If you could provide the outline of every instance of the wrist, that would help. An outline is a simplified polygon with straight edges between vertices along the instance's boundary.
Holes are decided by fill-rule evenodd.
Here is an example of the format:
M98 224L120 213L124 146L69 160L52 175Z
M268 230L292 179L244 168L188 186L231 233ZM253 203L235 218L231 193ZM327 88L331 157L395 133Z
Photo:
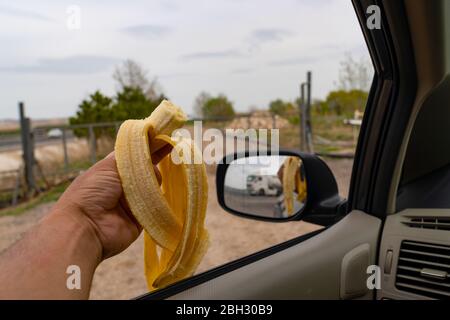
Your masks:
M102 260L103 247L93 223L80 209L68 206L63 208L56 206L44 220L55 228L59 229L61 234L65 234L68 238L67 240L71 247L76 248L76 255L82 255L86 258L88 258L95 263L95 268Z

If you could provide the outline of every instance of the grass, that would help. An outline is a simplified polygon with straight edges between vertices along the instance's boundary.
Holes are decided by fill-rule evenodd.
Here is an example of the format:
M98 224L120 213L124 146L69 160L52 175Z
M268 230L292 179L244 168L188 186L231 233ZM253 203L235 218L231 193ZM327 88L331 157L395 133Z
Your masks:
M49 190L26 202L13 207L8 208L6 209L0 210L0 217L5 216L16 216L21 214L42 204L55 201L59 198L66 189L69 186L70 182L66 182L54 187Z
M315 152L322 153L331 153L336 152L342 150L338 147L332 146L315 146Z
M279 140L280 146L281 148L294 149L299 149L300 145L300 136L299 127L291 125L285 128L280 129L280 135Z
M0 136L15 136L20 134L20 129L13 129L9 130L0 130Z
M58 185L54 188L58 188L60 181L69 178L75 174L88 169L92 166L91 162L87 160L81 160L79 161L74 161L70 163L66 171L64 165L60 163L46 163L46 165L43 169L45 177L50 185ZM13 198L13 192L14 191L7 189L0 192L0 213L3 208L10 206ZM41 190L46 190L48 185L39 175L36 179L36 183ZM20 196L19 199L20 202Z
M65 171L62 164L53 164L52 169L47 168L43 170L50 184L58 183L58 185L30 200L13 207L10 206L13 196L13 191L6 191L0 192L0 217L6 215L14 215L19 214L40 204L57 200L59 196L66 188L69 183L65 183L59 184L60 179L53 179L56 177L63 177L68 173L75 173L89 169L92 165L89 160L72 161L67 171ZM41 189L45 189L47 186L45 182L39 179L37 183ZM98 160L103 159L103 156L98 156Z
M313 116L312 118L313 134L316 134L326 139L332 140L343 140L352 141L353 137L353 130L351 126L344 124L345 116Z
M0 195L0 204L6 203L10 203L13 197L13 192L11 191L7 191L5 192L1 192Z
M81 160L79 161L74 161L69 164L69 168L68 169L69 171L73 171L86 170L92 166L92 164L90 160ZM97 157L97 161L98 161L104 158L103 157L99 157L101 156Z

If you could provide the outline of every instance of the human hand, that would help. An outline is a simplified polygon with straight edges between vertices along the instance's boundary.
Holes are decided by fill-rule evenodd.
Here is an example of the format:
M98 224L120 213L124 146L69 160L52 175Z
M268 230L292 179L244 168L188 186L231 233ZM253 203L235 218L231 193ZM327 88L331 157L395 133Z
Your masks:
M73 181L73 182L60 198L54 209L55 214L71 215L81 219L92 228L98 239L101 246L101 258L105 259L119 253L127 248L139 235L142 229L131 213L124 196L113 152L104 159L100 161L83 174ZM155 165L154 169L158 179L160 181L159 172Z

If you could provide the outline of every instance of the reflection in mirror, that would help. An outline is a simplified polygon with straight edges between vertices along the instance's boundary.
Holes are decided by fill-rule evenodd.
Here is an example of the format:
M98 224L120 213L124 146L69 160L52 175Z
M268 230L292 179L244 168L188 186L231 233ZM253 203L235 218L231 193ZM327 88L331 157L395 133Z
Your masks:
M275 155L271 156L253 156L232 161L229 166L225 175L224 188L224 202L227 207L237 212L254 216L279 219L283 218L287 218L300 212L305 205L307 192L304 171L301 159L296 156L286 156Z

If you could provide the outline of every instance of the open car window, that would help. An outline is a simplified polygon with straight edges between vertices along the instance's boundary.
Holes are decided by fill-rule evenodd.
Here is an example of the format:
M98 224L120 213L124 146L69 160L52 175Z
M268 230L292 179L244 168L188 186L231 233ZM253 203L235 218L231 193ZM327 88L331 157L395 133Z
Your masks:
M6 249L48 212L73 179L113 150L117 131L122 121L131 118L145 118L165 97L181 106L189 118L185 128L198 134L204 151L208 144L205 134L208 130L251 129L279 132L279 147L317 153L327 162L337 179L341 197L347 197L356 144L373 75L372 65L354 10L350 1L235 1L176 1L170 3L138 1L132 5L126 2L96 3L81 0L75 7L62 4L39 4L32 1L8 4L9 11L0 18L8 27L0 31L4 44L0 57L0 79L3 106L0 110L0 183L2 187L0 222L0 251ZM318 230L323 227L300 221L278 224L250 220L230 215L221 208L216 197L215 173L216 165L213 161L206 168L209 187L206 226L210 234L210 247L197 269L197 274L288 240ZM99 266L93 281L91 299L118 299L131 298L147 292L144 270L143 235L121 254L106 260ZM35 186L41 196L29 203L17 183L24 175L17 107L19 100L30 120L36 166ZM236 183L242 192L250 193L255 206L268 197L279 198L280 182L275 172L252 174ZM300 107L308 105L308 119L300 117ZM223 156L227 153L224 142Z

